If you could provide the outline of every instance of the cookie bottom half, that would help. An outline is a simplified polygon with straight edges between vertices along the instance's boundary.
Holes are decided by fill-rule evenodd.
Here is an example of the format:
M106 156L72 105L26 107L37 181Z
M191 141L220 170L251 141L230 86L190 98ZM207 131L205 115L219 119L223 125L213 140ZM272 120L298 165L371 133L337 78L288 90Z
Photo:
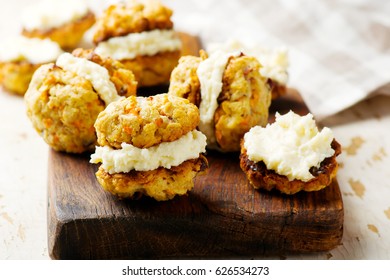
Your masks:
M285 194L294 194L300 191L318 191L330 185L337 174L338 169L338 165L336 158L341 152L341 145L334 139L331 145L335 152L333 156L325 159L318 169L311 168L311 172L315 178L307 182L299 180L294 180L290 181L286 176L277 174L274 170L268 170L264 162L254 162L249 159L245 149L241 149L240 162L240 166L252 186L256 189L263 189L270 191L276 189Z
M151 197L158 201L163 201L172 199L177 195L184 195L194 187L193 179L201 172L206 170L208 166L207 158L201 154L199 158L188 160L179 165L169 169L161 167L155 170L147 171L137 171L133 170L127 173L122 173L108 174L101 166L96 173L97 180L105 190L121 198L127 198L136 199L143 195Z

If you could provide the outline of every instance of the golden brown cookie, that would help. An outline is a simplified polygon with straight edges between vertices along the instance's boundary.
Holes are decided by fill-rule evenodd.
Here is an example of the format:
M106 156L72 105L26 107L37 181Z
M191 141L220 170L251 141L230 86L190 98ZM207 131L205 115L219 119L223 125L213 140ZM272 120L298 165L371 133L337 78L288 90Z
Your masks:
M46 39L27 38L22 36L16 36L14 37L10 37L2 41L0 45L0 83L6 90L23 96L27 90L33 74L38 67L46 63L54 62L63 52L57 43Z
M104 102L100 100L89 81L76 75L76 74L64 71L53 64L48 64L40 67L35 73L25 97L27 108L27 113L34 127L43 138L54 150L75 153L81 153L87 151L92 151L96 143L96 137L94 127L94 123L99 113L103 110L105 106Z
M195 129L199 122L199 112L196 106L195 106L185 99L165 94L159 94L148 98L132 96L126 99L110 104L99 116L95 124L98 138L99 145L103 146L108 145L116 148L120 148L123 142L133 145L140 148L147 148L158 144L162 142L169 142L174 141L190 131Z
M191 56L182 56L179 61L178 65L174 68L171 74L169 88L168 93L170 94L188 99L189 101L199 107L201 99L200 88L200 83L196 71L202 59L201 57Z
M136 198L141 195L149 196L159 201L172 199L175 195L184 195L194 187L193 179L208 167L208 163L204 155L206 144L206 137L196 129L199 122L199 109L186 99L166 94L160 94L150 97L131 97L111 103L98 117L95 124L99 144L91 158L91 163L102 163L96 174L98 181L104 189L121 198Z
M194 185L193 180L199 173L207 169L208 165L207 159L202 154L198 157L200 158L188 160L177 166L172 167L169 169L161 167L155 170L147 171L137 171L133 170L127 173L120 173L108 174L101 166L97 171L96 176L99 182L105 190L122 198L136 198L143 195L151 197L159 201L169 200L173 198L177 195L184 195L193 188Z
M295 179L290 181L286 176L278 174L273 170L268 170L263 161L255 162L248 159L247 151L242 145L240 157L240 166L251 184L257 189L264 189L268 191L276 189L285 194L294 194L300 191L318 191L330 185L332 181L336 176L338 169L338 165L336 158L341 152L341 145L334 139L331 146L335 152L333 156L324 159L321 163L319 168L311 168L310 171L315 178L307 182Z
M253 57L243 56L231 58L225 70L223 78L223 86L222 91L218 98L219 105L215 112L214 118L216 139L219 146L223 151L239 151L240 147L240 141L245 133L252 127L256 125L265 126L268 121L268 111L270 103L270 88L268 87L267 80L260 75L258 69L260 66L259 62Z
M35 71L41 64L33 64L26 61L21 61L19 62L0 62L0 84L8 91L15 93L19 95L24 95L27 90L32 77Z
M94 125L96 119L98 115L107 105L100 94L89 79L69 70L65 70L57 65L52 63L41 66L34 74L29 87L25 95L25 101L27 108L27 113L35 129L52 148L58 151L62 151L72 153L81 153L93 150L96 144L96 135ZM119 96L121 93L127 96L135 94L136 84L132 74L128 69L120 68L120 64L114 61L101 59L94 54L77 50L74 57L87 55L85 61L97 61L102 65L107 67L108 76L113 85L113 95ZM101 67L97 63L96 66Z
M173 23L171 20L172 10L165 6L159 1L129 1L113 4L107 8L97 22L95 31L93 41L96 46L96 52L102 56L110 56L118 60L134 73L139 87L152 86L163 84L168 84L171 72L177 64L181 54L181 42L178 36L173 30Z
M255 58L241 54L237 56L232 55L229 59L222 77L222 89L217 99L218 106L214 114L214 123L213 128L217 147L209 146L207 147L216 149L226 152L240 151L240 141L244 134L252 127L256 125L265 125L268 120L268 110L271 99L271 90L266 78L262 77L259 72L260 64ZM200 63L208 58L207 54L201 50L201 57L185 56L181 58L178 65L172 72L168 93L172 95L183 97L188 99L199 107L202 101L201 86L197 72Z

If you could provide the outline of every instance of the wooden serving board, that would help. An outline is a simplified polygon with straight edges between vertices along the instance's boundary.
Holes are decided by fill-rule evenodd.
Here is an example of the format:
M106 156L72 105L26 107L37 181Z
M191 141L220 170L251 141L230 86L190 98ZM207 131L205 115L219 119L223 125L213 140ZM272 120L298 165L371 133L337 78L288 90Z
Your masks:
M326 251L340 245L343 231L343 203L339 187L336 181L322 191L307 193L303 192L290 196L281 194L276 191L268 192L255 189L249 184L239 166L238 153L222 154L215 152L208 152L207 156L210 166L207 174L196 178L194 189L185 196L177 197L170 201L158 202L147 197L136 200L121 200L104 191L98 183L94 174L99 166L89 164L89 155L71 155L50 150L49 157L48 184L48 235L49 253L52 259L192 259L259 258L266 255L277 257L281 254ZM275 111L286 112L291 109L300 114L305 114L309 111L296 91L290 89L288 94L274 102L271 107L271 122Z

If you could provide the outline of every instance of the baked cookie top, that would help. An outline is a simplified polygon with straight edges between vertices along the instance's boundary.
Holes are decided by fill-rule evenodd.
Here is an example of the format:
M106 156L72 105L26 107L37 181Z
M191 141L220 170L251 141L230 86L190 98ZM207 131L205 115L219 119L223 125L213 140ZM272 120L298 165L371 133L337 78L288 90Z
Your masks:
M215 135L216 141L221 149L225 151L240 151L240 141L244 134L252 127L257 125L263 126L268 123L269 108L271 100L271 94L266 78L261 75L258 70L261 66L256 58L249 56L231 57L224 73L222 81L223 85L222 90L217 100L219 104L214 114Z
M197 74L197 70L202 60L201 57L192 56L188 55L189 56L182 56L179 60L178 64L173 70L170 78L169 93L178 96L188 99L192 103L199 107L201 100L200 86L200 82Z
M48 144L56 150L74 153L79 153L92 150L96 144L96 136L94 126L95 121L99 113L112 101L126 98L122 96L136 95L136 84L133 73L126 69L119 63L111 59L104 59L90 51L76 49L73 54L64 53L53 63L42 65L34 74L25 96L25 100L27 107L27 113L35 128Z
M113 37L123 36L132 33L139 33L144 31L148 31L156 29L173 29L173 23L171 20L172 10L163 5L160 1L154 0L142 1L134 0L130 1L122 2L109 6L98 20L96 24L96 32L92 41L96 44Z
M95 124L99 146L110 146L119 150L122 143L127 143L139 148L147 148L165 142L172 142L196 128L199 123L199 112L198 108L186 99L179 97L166 94L161 94L149 97L139 97L131 96L127 98L110 104L104 111L99 114Z
M87 80L73 73L63 70L59 67L53 64L45 64L36 70L29 87L25 95L25 101L27 109L27 113L35 129L43 138L49 146L58 151L63 151L73 153L81 153L87 151L92 151L96 143L96 136L94 130L94 123L99 113L104 109L105 105L94 90L91 83Z

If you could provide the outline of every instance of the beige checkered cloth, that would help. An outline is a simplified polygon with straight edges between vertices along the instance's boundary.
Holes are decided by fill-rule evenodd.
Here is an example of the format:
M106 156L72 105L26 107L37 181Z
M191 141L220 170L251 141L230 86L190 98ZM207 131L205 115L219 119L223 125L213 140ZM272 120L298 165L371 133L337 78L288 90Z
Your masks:
M162 0L175 11L174 17L176 28L199 35L206 46L210 42L223 42L233 38L246 43L258 43L268 47L286 46L289 51L290 65L289 70L290 78L288 86L298 89L313 114L320 119L336 113L375 93L390 94L390 15L390 1L382 0L371 1L367 0L328 0L324 1L282 0L269 1L247 0L196 0L176 1Z

